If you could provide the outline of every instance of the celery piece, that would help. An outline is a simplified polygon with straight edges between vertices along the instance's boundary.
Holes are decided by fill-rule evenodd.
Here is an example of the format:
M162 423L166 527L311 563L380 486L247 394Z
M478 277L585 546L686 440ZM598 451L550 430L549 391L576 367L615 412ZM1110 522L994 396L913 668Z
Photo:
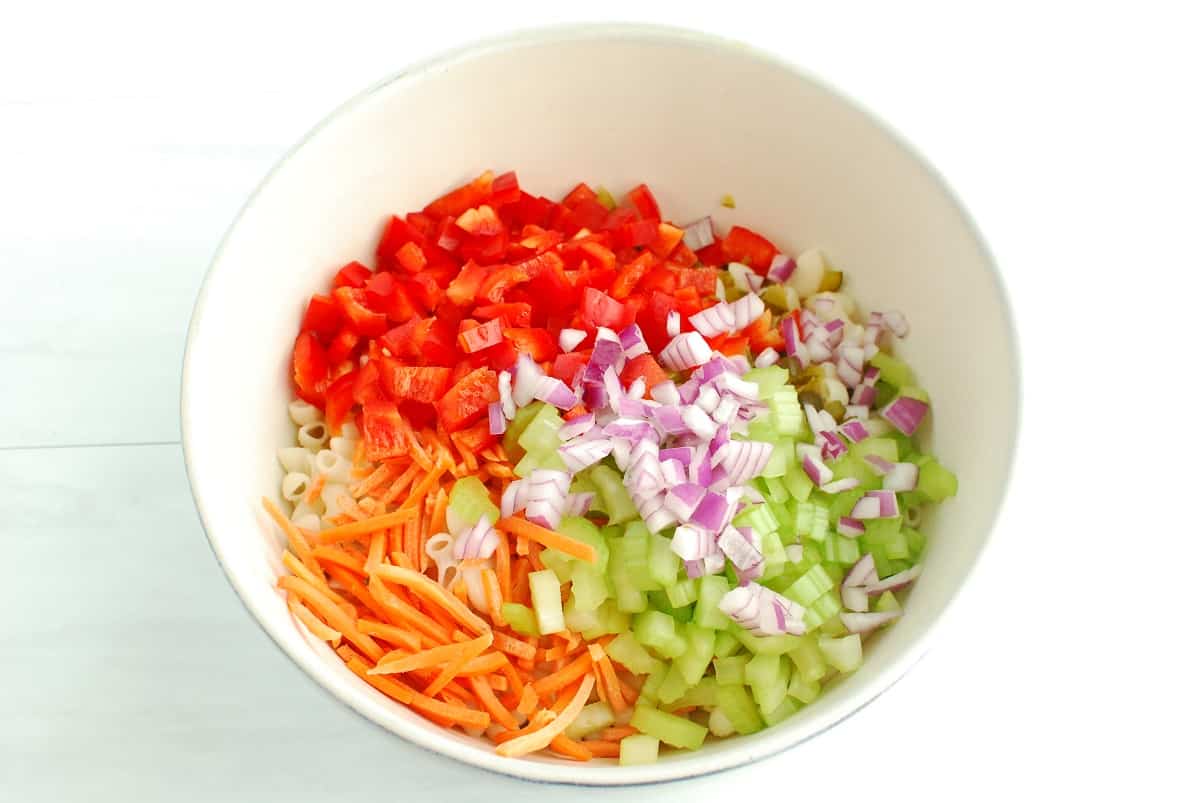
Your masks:
M473 526L483 517L493 524L498 520L500 512L498 507L492 503L490 494L479 478L471 476L459 479L455 482L450 492L446 513L448 530L452 533L458 533L464 528Z
M677 621L669 615L656 610L646 610L633 616L633 633L638 642L657 651L662 656L674 659L683 654L687 648L687 641L679 634Z
M623 483L622 475L612 468L603 464L599 464L589 469L589 479L596 487L605 512L608 516L610 524L619 524L638 518L638 513Z
M788 454L794 447L794 441L784 438L775 442L770 457L759 476L766 478L776 478L785 476L788 470Z
M691 621L694 616L690 604L679 608L673 606L665 591L659 590L645 592L649 606L670 616L682 625Z
M849 632L839 616L835 616L830 618L821 624L817 632L818 636L835 637L846 636Z
M614 713L608 702L599 701L585 706L567 728L565 732L570 739L579 739L614 724L615 720Z
M872 610L878 612L884 612L896 610L900 610L901 606L898 600L893 593L889 590L880 595L871 606Z
M745 684L745 666L749 659L748 655L736 655L714 659L714 665L716 682L721 685Z
M684 578L668 586L665 591L668 600L673 608L683 608L696 602L698 595L698 579Z
M861 551L857 540L848 538L838 535L833 535L822 544L824 558L828 562L844 565L853 565L861 556Z
M541 404L537 413L529 422L525 429L519 437L517 443L527 452L536 452L543 455L555 452L561 444L558 433L563 423L556 408L548 404Z
M830 591L834 586L833 582L826 570L819 563L810 568L782 593L786 596L806 607L812 604L822 595Z
M616 208L617 204L614 198L608 189L602 186L598 186L596 190L596 201L602 205L606 210L611 211Z
M519 444L519 439L528 425L542 408L545 403L537 402L517 409L513 420L509 422L503 439L503 447L511 459L518 459L524 455L524 450Z
M915 560L920 558L924 550L927 539L925 535L919 530L912 528L904 528L902 531L907 541L910 556Z
M840 638L822 637L818 639L818 645L821 651L830 664L840 672L847 673L855 670L862 664L862 653L861 640L858 633Z
M610 633L622 633L629 629L630 622L628 614L619 610L614 600L610 599L605 601L602 605L592 612L579 611L574 608L574 601L573 597L567 602L566 613L570 625L570 616L581 617L588 617L591 624L587 627L570 627L578 632L586 639L591 640Z
M915 385L909 384L898 387L897 395L905 397L913 398L928 404L930 403L930 398L928 393L925 389Z
M572 565L574 562L571 557L563 553L548 549L543 551L540 556L543 564L546 568L554 572L560 583L564 583L570 581L572 574Z
M762 535L762 553L764 557L764 579L769 579L779 575L787 564L787 557L782 543L779 536L776 532L769 532Z
M742 376L743 380L758 384L758 398L766 398L787 385L789 377L786 369L778 365L774 365L761 368L754 368L748 371Z
M644 700L652 701L656 703L658 700L658 692L661 686L670 670L670 664L665 662L659 661L657 666L648 673L646 678L643 682L639 696L639 703Z
M686 651L674 661L675 665L680 672L685 682L690 686L698 683L705 673L713 658L715 643L715 631L688 622L683 629L683 635L687 642Z
M623 632L610 641L605 649L610 658L636 674L648 674L663 666L664 662L654 657L639 643L631 632Z
M734 628L732 631L738 640L753 654L781 655L796 647L799 637L791 634L764 636L758 636L741 628Z
M782 545L795 543L799 535L796 523L790 509L786 503L769 503L773 514L779 525L777 534Z
M657 762L660 740L652 736L643 734L635 734L626 737L620 741L619 765L624 766L649 764Z
M507 602L502 604L501 611L503 617L510 628L520 634L530 636L540 636L532 609L522 604Z
M634 614L647 610L648 604L646 592L635 587L624 573L612 573L610 577L613 586L616 606L622 612Z
M591 565L602 572L607 569L609 558L609 548L607 542L595 524L583 517L564 517L557 528L559 533L592 546L597 553L597 561ZM542 556L555 550L543 550Z
M915 380L911 370L907 364L901 360L882 351L878 351L869 359L869 363L879 369L881 379L891 385L898 386L913 384Z
M735 526L745 526L753 528L760 536L769 532L776 532L779 528L779 523L770 507L764 504L750 505L733 519Z
M731 624L729 617L719 609L719 603L730 589L730 583L725 577L718 575L707 575L699 578L697 599L694 611L694 622L700 626L718 630L722 630Z
M612 575L624 574L634 588L644 591L660 588L650 570L650 533L641 521L635 521L628 525L623 536L610 541L610 566Z
M750 734L762 729L764 725L758 709L745 686L739 685L719 685L717 689L718 706L736 732L742 735Z
M578 609L587 611L594 610L612 595L607 575L598 570L594 565L576 561L571 567L572 596Z
M800 704L793 699L787 696L787 690L785 687L785 695L781 702L772 710L763 714L764 721L767 726L771 727L783 721L800 710Z
M897 442L889 437L871 437L850 445L849 450L849 455L854 458L860 460L868 456L877 456L892 462L900 461Z
M566 471L566 465L555 450L547 453L528 451L513 468L514 474L522 478L528 477L534 470L541 469L560 471Z
M701 679L685 691L683 695L674 705L678 707L694 706L708 708L716 705L717 701L716 694L718 685L714 677L709 676Z
M544 635L548 635L566 630L559 581L554 572L548 569L530 573L528 577L532 602L539 632Z
M657 692L658 698L660 702L669 706L679 706L678 702L686 691L688 687L688 683L684 678L677 664L673 663Z
M855 505L866 493L866 488L857 487L833 495L829 502L828 513L828 521L835 523L842 517L849 516Z
M885 578L893 574L897 573L900 569L898 561L894 561L886 555L886 550L881 546L868 546L865 551L869 552L873 557L877 572L881 578Z
M840 598L836 592L830 592L819 597L806 607L803 617L804 622L808 629L814 629L839 613L841 609Z
M808 634L801 636L798 645L787 653L795 668L793 678L799 678L804 682L818 684L827 672L828 666L823 654L818 647L816 635Z
M934 502L940 502L947 498L955 496L957 492L957 477L934 459L930 459L920 466L916 490L928 500Z
M715 736L722 738L733 735L736 731L732 723L719 706L710 710L708 727L710 732Z
M790 497L789 493L782 480L777 477L769 477L767 478L761 478L758 482L760 490L770 502L781 503L786 503Z
M883 487L883 480L867 463L853 456L844 456L834 463L832 467L834 479L852 478L859 482L858 488L865 490L877 490Z
M685 718L645 706L637 706L629 724L645 734L676 747L695 750L701 746L708 732L706 728Z
M788 469L783 478L783 483L792 499L798 502L804 502L809 498L815 486L802 468Z
M649 575L657 585L665 588L675 583L682 566L680 558L671 550L671 540L663 535L653 534L649 536L647 563ZM673 607L681 607L679 604Z
M759 654L752 657L747 663L744 669L746 682L754 693L756 687L767 687L777 684L783 675L782 666L782 657L778 655Z
M787 688L787 692L788 696L794 698L804 704L808 704L812 702L819 696L821 686L816 682L804 680L801 676L799 672L794 672Z
M581 608L578 604L575 596L573 593L568 599L563 608L563 616L566 627L573 631L585 634L594 634L598 635L604 633L604 620L599 608L587 609Z
M714 657L727 657L736 653L741 649L741 643L729 629L717 630L714 645ZM725 620L726 625L730 624L730 620ZM705 625L697 620L697 624Z

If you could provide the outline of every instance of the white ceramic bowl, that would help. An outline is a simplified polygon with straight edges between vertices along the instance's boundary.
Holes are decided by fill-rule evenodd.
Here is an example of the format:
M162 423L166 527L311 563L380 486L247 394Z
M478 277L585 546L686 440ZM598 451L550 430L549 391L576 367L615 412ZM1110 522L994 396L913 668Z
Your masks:
M235 221L209 270L191 322L183 376L182 427L189 476L200 516L218 559L247 608L288 656L331 693L367 718L418 745L482 768L535 780L595 784L627 784L689 777L748 763L804 741L850 715L896 681L923 653L934 625L963 585L986 542L1005 490L1016 438L1018 391L1015 339L1001 282L976 229L943 182L922 159L868 114L794 67L741 44L678 30L627 26L587 26L530 32L478 44L409 69L351 100L310 133L266 178ZM753 736L722 741L645 766L499 758L486 743L440 729L384 697L351 674L330 650L297 627L274 587L282 543L260 514L258 498L276 495L281 475L273 454L293 436L285 413L290 349L305 301L348 259L368 261L386 214L410 210L487 168L517 170L522 186L555 197L581 179L618 190L646 180L669 216L683 222L711 212L723 227L743 221L791 252L819 244L847 274L849 290L869 307L905 310L913 331L900 347L935 400L932 447L960 478L960 493L927 524L930 541L924 573L898 623L872 641L865 664L793 718ZM736 211L718 208L726 192L736 197Z

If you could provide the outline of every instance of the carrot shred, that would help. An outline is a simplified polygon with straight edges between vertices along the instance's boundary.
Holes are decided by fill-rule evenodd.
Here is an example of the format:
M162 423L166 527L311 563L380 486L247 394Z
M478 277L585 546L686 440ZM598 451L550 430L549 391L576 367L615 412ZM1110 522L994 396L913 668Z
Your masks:
M475 632L480 634L490 630L490 626L460 601L431 579L411 569L396 566L380 565L372 575L408 588L414 593L429 601L440 605L457 620Z
M575 760L588 761L594 756L589 747L578 741L572 739L561 733L553 737L549 744L549 749L556 753Z
M331 576L365 607L380 619L386 619L388 612L379 602L374 599L368 590L357 577L348 571L338 566L330 566L328 569Z
M416 511L402 508L392 512L372 517L324 530L314 534L315 539L318 543L328 545L351 539L361 538L383 528L390 527L409 521L414 517Z
M445 643L451 640L450 632L427 615L414 607L388 588L378 575L372 575L368 581L367 587L369 592L388 612L387 619L394 625L407 624L438 643Z
M598 740L617 742L628 736L640 733L637 729L629 725L615 725L601 730L597 735Z
M404 704L408 705L412 704L415 694L413 690L396 680L386 677L370 675L366 664L352 651L344 649L338 649L338 654L342 657L349 669L361 678L383 693Z
M313 607L330 626L342 633L345 638L360 649L369 658L376 661L383 653L382 649L370 636L359 631L354 620L338 607L336 603L313 585L295 576L284 576L278 579L280 586L293 592L305 602Z
M290 521L275 504L265 497L260 500L264 508L270 517L284 533L290 548L314 574L320 575L321 571L312 555L312 547L300 528Z
M357 502L347 493L341 493L334 499L335 503L341 512L353 519L357 521L363 521L372 517L359 506Z
M311 584L327 596L348 615L353 615L353 605L328 585L324 572L319 569L315 574L292 553L284 551L281 559L284 566L296 576Z
M399 497L412 482L421 470L420 466L415 464L411 465L393 481L385 492L379 499L381 504L389 504Z
M383 463L371 473L368 477L351 487L350 492L356 498L361 498L369 495L380 486L391 482L395 478L397 470L394 465Z
M312 551L313 555L319 562L338 565L365 578L366 574L363 569L363 562L347 552L340 546L334 545L324 546L316 546Z
M495 571L500 590L501 601L507 602L512 600L512 578L508 536L503 533L498 533L499 543L495 552Z
M494 644L498 650L511 655L520 659L533 660L536 654L536 650L534 646L517 638L498 631L494 633Z
M594 546L557 533L552 530L519 517L507 517L499 520L496 524L497 529L502 529L561 552L569 556L592 563L598 560Z
M387 540L387 534L385 530L381 530L372 534L367 558L363 567L364 571L369 573L384 560Z
M474 647L478 641L484 650L491 642L490 633L468 642L458 642L435 647L416 653L393 657L393 652L380 657L376 666L371 670L373 674L386 674L405 673L435 667L453 661Z
M539 697L546 699L548 695L576 681L590 671L592 666L592 659L590 654L584 653L561 669L534 682L533 686Z
M493 720L502 726L510 730L516 730L519 726L512 713L503 706L484 677L480 676L471 676L467 678L469 685L483 707L490 715Z
M536 707L538 700L537 694L533 689L531 685L526 685L522 693L516 710L527 717L530 716Z
M311 633L321 640L330 642L333 647L337 647L342 641L342 634L324 623L297 597L289 592L287 603L290 611Z
M526 755L546 747L557 736L563 732L578 715L586 703L594 685L594 679L587 675L576 692L561 712L550 722L538 730L497 745L496 752L500 755L511 757Z
M377 637L397 646L404 647L414 652L420 649L421 641L418 635L408 630L389 624L368 619L359 619L357 625L364 633Z
M481 573L481 579L487 604L488 612L494 626L502 626L507 624L502 612L503 595L495 571L489 568L484 568Z
M468 661L462 668L459 674L463 676L474 675L488 675L503 670L507 662L502 654L495 652L487 652Z
M430 696L434 696L459 674L466 663L476 657L490 646L492 640L490 631L482 636L464 644L462 653L449 661L442 671L423 692Z
M517 555L521 556L525 556L529 554L529 539L521 534L516 534L516 541L515 550Z
M304 497L305 502L312 504L318 499L327 482L325 474L320 474L315 477L313 482Z
M590 740L585 740L583 743L594 758L617 758L620 754L620 743L612 741Z
M515 562L512 573L512 601L527 605L531 604L528 576L531 570L531 565L528 559L523 557Z

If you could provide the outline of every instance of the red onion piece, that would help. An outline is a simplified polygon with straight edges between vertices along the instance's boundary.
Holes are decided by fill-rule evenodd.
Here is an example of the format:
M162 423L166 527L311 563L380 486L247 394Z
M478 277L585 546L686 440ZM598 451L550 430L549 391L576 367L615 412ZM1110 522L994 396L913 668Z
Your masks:
M690 316L688 320L695 330L706 337L712 337L733 332L736 328L734 312L730 304L723 302L718 303Z
M736 486L744 485L761 473L769 461L774 449L773 444L756 441L730 441L726 447L720 464L726 471L729 484Z
M677 337L681 332L681 316L677 310L672 310L667 313L665 328L667 335L671 337Z
M761 289L764 282L763 278L753 271L750 267L738 262L731 262L726 265L727 270L733 281L735 287L747 293L755 293Z
M850 633L865 634L900 617L901 610L891 610L876 612L842 612L840 616L843 623Z
M864 589L859 586L842 586L841 591L842 605L850 611L859 612L864 612L869 610L869 597Z
M929 409L929 405L920 400L910 397L902 396L894 399L885 406L881 412L882 417L906 435L913 436Z
M675 337L660 354L660 360L664 368L671 371L679 371L704 364L712 357L712 350L701 334L697 332L688 332Z
M585 413L565 420L563 425L558 432L560 440L565 442L588 433L596 427L596 418L594 413Z
M892 468L884 477L883 486L885 490L906 492L915 490L919 477L919 467L912 463L903 462L895 464Z
M715 237L711 217L706 216L687 225L684 229L683 242L691 251L698 251L714 243Z
M843 579L843 586L848 586L853 587L865 585L876 571L874 559L873 555L869 551L857 561L852 566Z
M779 352L773 348L769 347L759 353L754 362L754 366L760 368L776 364L780 358Z
M792 257L782 254L776 254L769 266L766 276L768 280L778 283L786 282L790 278L796 267L796 262Z
M895 464L879 455L866 455L863 459L877 476L885 476L891 471Z
M853 443L857 443L869 437L869 433L863 422L856 420L851 420L843 423L839 429L840 434L841 434Z
M847 477L841 479L835 480L820 486L820 490L825 493L832 494L850 490L858 486L860 482L857 478L851 477Z
M706 542L711 536L692 526L684 524L677 527L671 541L672 551L685 561L700 561L707 553L705 546Z
M568 493L564 510L564 516L580 517L585 515L590 508L594 500L595 494L591 492L582 492L578 493Z
M738 331L744 328L759 318L765 310L765 305L761 298L753 294L747 294L729 305L734 317L734 331Z
M717 425L701 408L695 405L686 405L681 410L682 419L684 423L692 433L705 440L711 439L716 433Z
M740 625L756 635L768 636L786 633L801 634L807 631L803 621L804 608L795 602L754 582L750 582L732 589L724 595L718 607Z
M518 496L523 484L523 480L517 480L508 484L502 494L500 507L502 517L510 517L523 508L523 503L518 507Z
M905 337L908 333L909 329L909 325L904 315L897 311L888 311L882 314L883 325L895 335L898 337Z
M498 376L498 389L501 407L504 417L510 420L515 417L516 407L512 393L512 374L508 371L501 371Z
M679 391L675 383L668 380L657 385L650 390L651 396L654 400L659 402L664 405L678 405L680 401Z
M619 337L621 345L624 351L624 355L628 360L641 355L649 353L650 349L647 345L640 327L635 323L627 327L620 333Z
M733 511L725 497L717 493L707 492L689 518L690 522L706 530L713 532L718 532L724 529L732 515Z
M800 455L801 459L801 465L805 473L814 484L820 486L824 485L832 481L833 477L833 473L831 469L817 457L809 453L805 452Z
M493 435L500 435L505 433L507 423L503 411L501 401L491 402L488 406L489 433Z
M541 376L538 381L533 392L534 398L548 403L557 408L566 410L570 409L579 403L578 397L558 378L547 376Z
M837 526L837 532L846 537L856 538L865 534L866 530L865 526L862 522L852 518L843 516L839 518Z
M460 533L454 542L453 554L455 558L461 560L465 559L490 558L495 551L499 543L499 537L486 517L481 516L477 523Z
M517 360L515 381L513 387L513 401L517 407L523 407L531 403L534 399L534 395L540 380L544 375L541 369L527 353L521 353Z
M865 405L852 404L846 406L844 416L847 419L858 419L858 421L866 421L869 417L869 408Z
M562 352L571 352L585 340L587 335L585 331L579 329L569 328L565 328L560 331L559 338L559 347Z
M910 568L886 578L864 586L864 590L870 595L874 596L890 590L898 590L910 585L921 573L921 564L917 564Z
M602 460L613 451L613 442L608 439L595 439L569 442L558 449L558 453L563 462L571 472L576 473Z

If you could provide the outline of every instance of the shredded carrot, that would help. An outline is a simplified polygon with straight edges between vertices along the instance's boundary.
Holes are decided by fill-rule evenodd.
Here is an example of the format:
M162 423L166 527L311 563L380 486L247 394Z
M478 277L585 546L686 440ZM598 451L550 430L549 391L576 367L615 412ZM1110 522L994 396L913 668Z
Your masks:
M584 653L561 669L534 682L533 686L539 697L546 699L548 695L574 682L589 672L592 666L592 659L590 654Z
M527 717L530 716L536 707L538 700L537 694L533 689L531 685L527 685L521 694L520 701L516 710Z
M279 578L279 585L289 591L293 592L316 611L330 626L334 628L372 660L376 660L383 654L383 650L370 636L363 633L358 629L354 620L338 607L336 603L313 585L295 576L284 576Z
M406 624L414 628L437 643L445 643L450 641L451 636L449 631L428 616L411 605L389 589L376 575L371 575L367 585L368 591L388 611L387 619L394 625Z
M445 470L445 466L440 466L435 469L431 466L431 469L427 475L410 490L408 497L400 509L402 510L411 508L415 509L420 502L423 501L424 495L432 489L438 482Z
M308 540L300 529L286 517L278 507L264 496L261 501L264 508L269 515L285 534L290 548L313 573L319 575L320 569L312 555L312 548Z
M447 527L446 520L446 513L448 506L449 495L444 487L439 489L435 496L428 527L429 533L438 533L446 531Z
M554 549L569 556L592 563L598 560L594 546L557 533L552 530L519 517L502 518L496 523L496 527L519 536L523 536L548 548Z
M408 630L389 624L368 619L359 619L357 625L364 633L377 637L397 646L404 647L414 652L420 649L421 641L418 635Z
M314 534L315 540L321 544L334 544L345 540L360 538L381 529L401 524L410 520L415 516L415 511L404 508L378 516L372 517L324 530Z
M515 475L512 468L503 464L497 463L489 463L483 466L483 471L493 477L504 479L513 478Z
M502 675L491 674L479 676L484 678L490 688L497 691L504 692L508 690L509 686L507 678ZM465 672L460 674L465 677Z
M372 534L367 557L363 568L368 574L384 560L387 540L387 535L385 530L381 530Z
M443 670L423 692L430 696L434 696L460 673L465 664L476 657L491 645L491 631L463 645L464 649L460 655L449 661Z
M282 564L296 576L311 584L327 596L348 615L353 615L354 609L353 605L329 586L324 573L319 570L315 574L291 552L284 552L282 556Z
M419 566L420 558L418 543L418 536L420 527L419 516L418 517L405 523L402 540L404 547L404 551L408 559L408 564L414 567Z
M535 571L544 571L545 567L540 558L542 546L534 541L529 544L529 553L527 557L531 567Z
M620 687L620 683L610 659L602 647L598 644L591 644L588 648L588 652L597 669L598 679L597 688L604 688L610 704L615 712L621 712L628 707Z
M353 519L357 521L362 521L371 518L367 512L359 506L357 502L347 493L341 493L335 499L335 503L341 512Z
M381 504L389 504L399 497L399 496L412 482L420 471L422 470L420 466L413 464L395 479L388 488L386 492L379 498Z
M431 579L411 569L381 564L372 575L408 588L418 595L445 608L454 618L478 634L491 630L488 624L474 613L464 604Z
M289 593L287 602L289 609L293 614L312 634L336 647L341 643L342 637L341 633L325 624L293 594Z
M503 652L514 656L520 659L533 660L536 654L536 650L534 646L517 638L498 631L494 633L494 643L497 649Z
M524 536L516 533L515 553L520 556L525 556L529 554L529 540Z
M373 674L386 674L405 673L435 667L454 660L474 647L476 641L482 641L483 649L491 643L490 633L478 639L463 643L459 642L435 647L416 653L393 657L396 651L380 656L376 667L371 670Z
M485 679L480 676L469 676L467 681L475 695L494 721L511 731L520 728L512 714L502 705Z
M587 761L594 757L589 747L578 741L571 739L564 734L560 733L549 742L549 750L569 758L581 761Z
M366 573L363 567L363 561L348 553L344 548L334 545L313 547L312 554L319 562L337 565L350 571L365 577Z
M487 675L503 670L507 662L502 654L495 652L487 652L467 662L462 668L459 674L463 676L474 675Z
M387 618L387 610L373 598L357 576L338 566L332 565L327 568L331 577L341 586L360 604L377 617L381 619Z
M596 735L599 740L618 742L628 736L640 733L637 729L629 725L614 725L602 730Z
M489 568L484 568L481 573L481 578L489 615L494 625L498 627L506 624L501 608L503 601L502 592L495 571Z
M620 754L620 743L613 741L586 740L582 743L593 757L612 758L617 758Z
M496 747L496 752L501 755L511 757L525 755L547 747L554 738L563 732L578 715L586 703L594 685L594 679L587 675L563 710L550 722L538 730L503 743Z
M531 601L528 579L531 568L528 558L522 557L515 562L512 573L512 601L523 604L529 605Z
M312 505L316 500L320 498L321 493L327 482L325 474L320 474L315 477L313 482L305 495L304 501Z
M414 691L402 683L387 677L369 675L367 665L351 651L344 648L338 650L338 654L342 657L349 669L361 678L383 693L404 704L412 704L415 695Z
M355 497L360 499L371 494L376 489L382 485L389 483L395 478L398 469L393 465L385 463L380 465L365 479L350 488L351 494Z

